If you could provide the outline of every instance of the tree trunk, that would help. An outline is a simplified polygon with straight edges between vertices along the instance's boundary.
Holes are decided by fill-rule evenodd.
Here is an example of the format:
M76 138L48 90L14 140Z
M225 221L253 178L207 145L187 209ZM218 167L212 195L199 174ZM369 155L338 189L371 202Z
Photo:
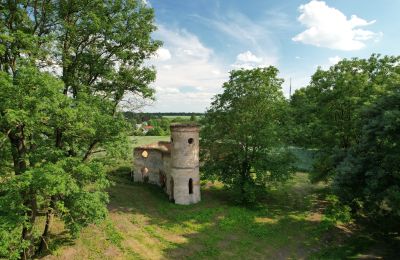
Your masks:
M240 182L241 188L241 194L243 200L245 193L245 184L247 180L248 176L248 163L247 161L243 161L242 163L241 176L241 184Z
M22 230L21 237L21 241L30 241L30 245L21 252L21 259L29 259L33 256L34 252L34 238L32 232L33 228L35 224L37 213L37 203L35 193L33 190L29 189L28 191L22 192L21 196L23 197L24 201L24 206L29 209L24 213L28 219L28 223L25 224ZM10 140L11 144L11 151L13 159L14 165L14 171L16 175L21 175L27 170L26 153L25 139L24 132L24 126L18 126L15 132L10 132L8 136Z
M10 140L11 144L11 151L13 159L14 165L14 170L16 175L22 174L26 169L27 166L26 161L26 151L24 135L23 131L23 127L19 127L18 131L17 133L11 132L10 132L8 136Z
M62 148L62 130L60 128L56 128L55 133L56 140L55 141L55 146L58 148Z
M26 240L30 241L30 245L21 252L21 259L31 259L35 252L34 247L34 238L32 232L33 228L35 224L37 213L37 205L36 196L34 196L31 191L27 196L27 197L31 197L32 195L32 198L27 200L24 204L26 206L31 209L29 210L27 214L29 219L29 223L23 227L22 234L22 241Z
M97 140L94 140L89 146L82 160L84 162L88 160L94 148L98 142Z
M49 208L46 214L46 218L45 227L41 237L41 240L38 248L36 252L36 255L38 255L44 251L44 249L48 249L47 244L47 240L52 222L53 216L53 211L55 203L55 198L53 195L50 200L50 203Z

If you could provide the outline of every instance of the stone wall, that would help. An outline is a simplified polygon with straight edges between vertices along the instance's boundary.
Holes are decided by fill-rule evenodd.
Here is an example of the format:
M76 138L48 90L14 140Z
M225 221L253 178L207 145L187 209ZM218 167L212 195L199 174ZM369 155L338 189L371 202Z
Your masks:
M167 194L170 200L178 204L186 205L199 202L201 198L200 189L199 166L199 130L198 126L190 124L173 124L171 127L171 142L160 142L144 146L138 147L134 149L134 181L154 184L162 187Z

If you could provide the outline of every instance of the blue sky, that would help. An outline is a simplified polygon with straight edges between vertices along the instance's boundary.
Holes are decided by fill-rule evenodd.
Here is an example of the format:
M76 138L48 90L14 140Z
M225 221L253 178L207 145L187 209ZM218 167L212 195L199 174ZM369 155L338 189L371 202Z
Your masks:
M233 0L146 0L147 4L154 8L158 30L154 34L154 38L165 42L151 62L157 68L157 79L153 86L157 92L155 102L142 110L152 112L204 112L209 105L213 96L222 91L221 84L228 79L229 71L240 68L250 68L274 65L280 70L280 77L285 79L283 90L287 97L289 93L289 79L292 78L292 90L297 89L306 85L318 66L326 68L344 58L359 57L367 57L374 53L380 53L386 55L400 55L400 0L328 0L324 1L310 0L249 0L245 1Z

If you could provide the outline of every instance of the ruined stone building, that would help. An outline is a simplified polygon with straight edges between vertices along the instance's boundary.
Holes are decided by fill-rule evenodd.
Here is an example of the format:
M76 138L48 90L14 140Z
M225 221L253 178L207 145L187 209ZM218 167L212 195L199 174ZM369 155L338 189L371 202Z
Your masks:
M200 193L199 160L199 126L192 124L172 124L170 128L171 130L171 142L159 141L161 142L134 148L134 181L154 184L160 186L167 194L171 200L177 204L185 205L192 204L199 202L201 198Z

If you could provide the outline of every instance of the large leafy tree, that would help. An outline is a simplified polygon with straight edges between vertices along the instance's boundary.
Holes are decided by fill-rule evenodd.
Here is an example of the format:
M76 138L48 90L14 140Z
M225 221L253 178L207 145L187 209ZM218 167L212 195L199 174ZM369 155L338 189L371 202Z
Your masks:
M362 119L360 124L361 132L360 141L347 152L346 157L340 162L334 181L335 191L346 204L351 205L358 212L372 220L377 220L381 228L393 229L393 227L398 228L400 221L400 164L398 160L400 157L400 87L395 92L389 93L381 98L363 111L361 115Z
M282 181L289 178L291 171L291 158L285 149L284 142L287 129L285 124L288 105L283 95L281 88L283 80L277 77L278 70L272 67L247 70L237 70L231 72L229 81L223 84L223 93L216 95L202 123L203 127L201 133L202 158L204 162L203 171L207 178L220 180L237 195L238 201L243 203L254 202L257 197L258 191L263 190L269 182Z
M107 197L103 189L109 185L104 170L104 159L120 153L125 146L127 125L117 110L126 95L152 99L153 91L148 85L156 78L154 68L145 66L145 60L155 53L160 43L151 39L151 33L155 30L153 12L140 1L75 1L71 0L55 1L48 0L36 1L4 1L0 2L0 153L0 256L29 258L44 249L49 231L54 214L64 221L68 230L75 235L83 226L105 218ZM101 148L107 156L101 160L92 157ZM45 214L45 226L37 225L38 216Z
M373 55L368 59L358 59L344 60L326 70L318 69L314 74L310 83L306 88L296 91L291 100L292 113L294 122L294 142L298 145L317 149L319 152L312 176L314 181L327 180L334 177L336 173L336 167L346 153L348 149L360 142L361 132L360 123L362 110L367 105L372 103L378 98L394 88L400 79L400 57L394 57Z
M343 203L352 206L353 212L357 215L366 217L370 220L380 220L385 219L386 231L399 225L399 166L398 162L399 152L398 142L399 134L399 97L400 75L400 57L373 55L368 59L355 59L342 61L325 71L320 69L313 75L310 85L296 92L291 101L292 112L295 123L294 142L299 145L315 149L318 153L312 176L313 181L330 180L333 185L333 190Z

